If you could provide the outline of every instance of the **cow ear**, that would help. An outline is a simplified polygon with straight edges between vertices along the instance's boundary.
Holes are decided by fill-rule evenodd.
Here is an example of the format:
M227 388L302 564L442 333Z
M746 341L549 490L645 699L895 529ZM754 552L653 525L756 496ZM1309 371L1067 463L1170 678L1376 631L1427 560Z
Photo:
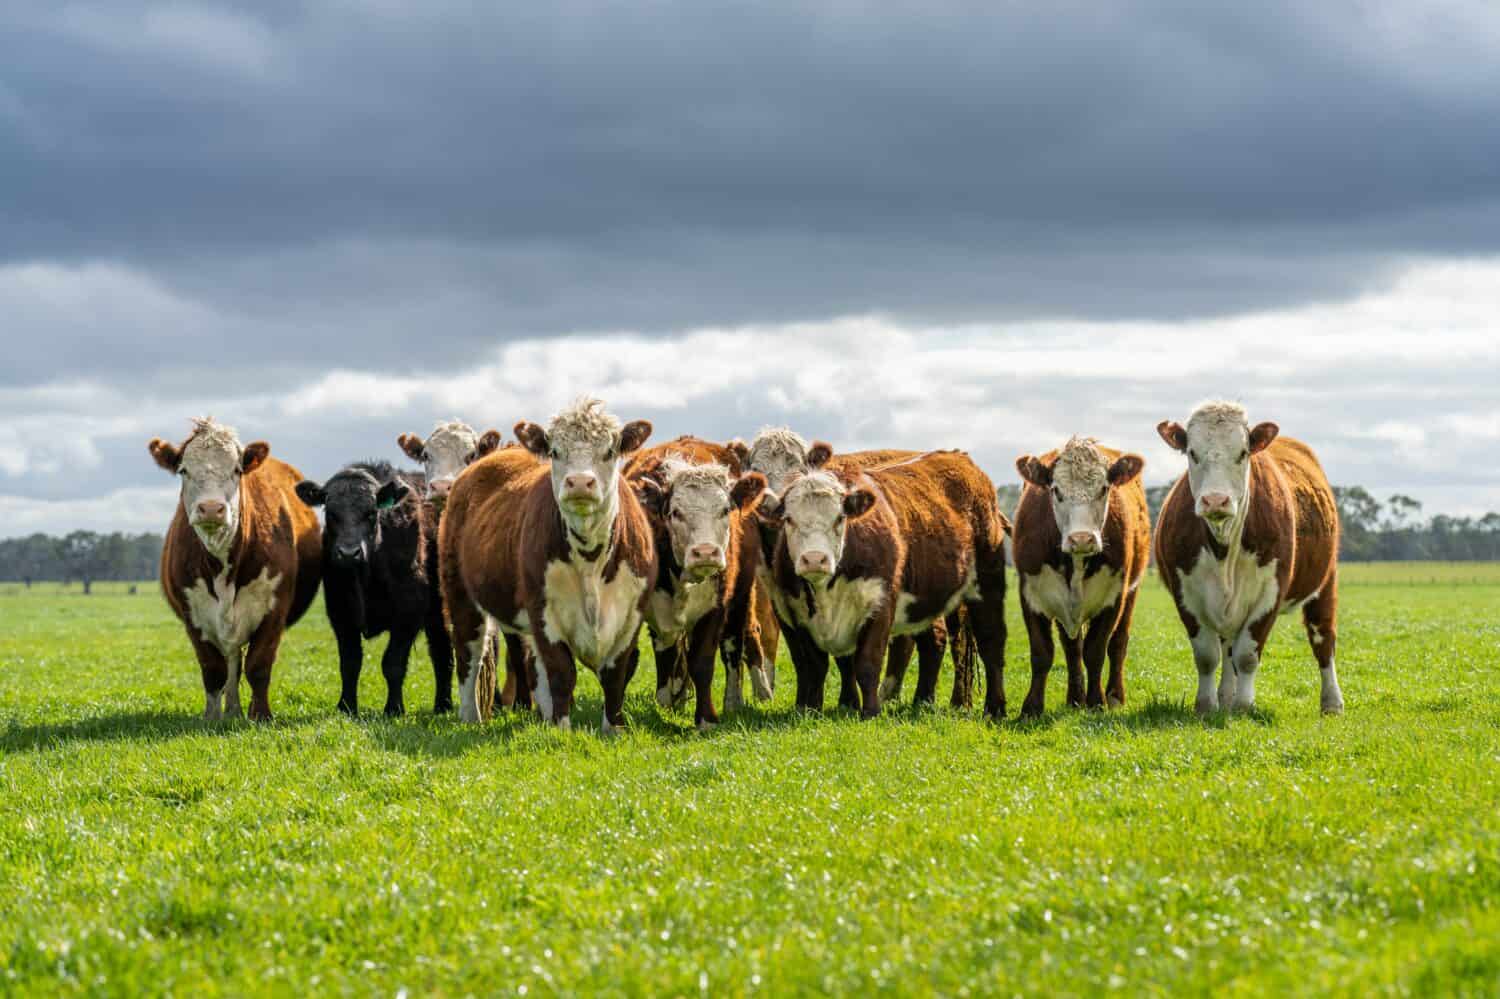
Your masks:
M267 442L257 441L246 446L243 451L241 459L241 470L243 474L249 474L259 467L269 455L270 448Z
M649 476L643 476L633 481L632 486L638 499L649 515L658 518L665 517L667 501L667 493L656 479Z
M319 484L311 480L302 480L294 487L296 495L306 505L314 508L323 505L326 499L326 494Z
M816 470L827 463L833 457L833 447L825 441L815 441L808 450L807 457L808 468Z
M376 494L376 507L381 510L390 509L394 507L403 500L410 492L409 486L403 481L399 479L393 479L381 485Z
M1146 461L1139 455L1131 453L1121 456L1112 463L1107 473L1107 480L1111 486L1122 486L1133 480L1141 474Z
M749 447L741 438L733 438L725 444L725 448L736 457L742 470L748 462L749 452Z
M1019 474L1024 481L1043 489L1050 487L1052 480L1052 469L1047 466L1039 459L1032 455L1024 455L1017 458L1016 467Z
M868 513L873 507L875 503L875 495L867 488L859 487L845 494L843 501L843 511L850 520L858 519Z
M550 443L544 429L537 424L527 421L521 421L514 426L513 431L519 442L529 451L537 457L545 459L550 457Z
M619 440L618 453L622 455L631 453L639 449L649 437L652 431L652 424L646 420L634 420L624 426L620 433Z
M158 466L167 471L175 474L179 469L182 455L180 450L166 441L159 438L154 438L148 444L148 449Z
M734 484L730 493L730 499L733 506L741 511L751 509L764 493L767 487L767 481L764 475L753 472L740 477Z
M423 440L415 434L403 433L397 437L398 445L411 460L420 463L425 461L425 449Z
M474 461L484 457L498 449L502 439L500 432L491 428L481 435L471 456L470 461Z
M1157 425L1157 431L1163 441L1175 450L1185 452L1188 446L1187 432L1180 424L1174 421L1163 421Z
M1272 443L1279 434L1279 426L1272 422L1263 422L1258 424L1250 430L1248 450L1253 454L1262 451Z

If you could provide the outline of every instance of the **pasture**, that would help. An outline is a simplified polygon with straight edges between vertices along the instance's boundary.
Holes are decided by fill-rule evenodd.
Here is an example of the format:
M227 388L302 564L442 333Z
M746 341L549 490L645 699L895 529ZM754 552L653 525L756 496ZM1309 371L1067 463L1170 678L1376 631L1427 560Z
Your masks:
M1338 664L1349 707L1338 719L1318 715L1318 678L1297 617L1280 621L1261 672L1254 716L1195 718L1192 656L1164 588L1149 578L1136 617L1124 710L1092 715L1063 709L1064 669L1055 667L1043 720L1015 721L1030 675L1012 577L1005 723L903 705L870 724L838 710L818 719L796 715L784 645L777 696L700 737L687 714L657 708L649 652L627 696L630 733L601 741L599 685L585 675L572 734L504 713L482 728L430 715L432 676L420 644L413 656L404 720L338 716L336 651L320 605L286 636L272 684L273 725L203 723L199 672L181 629L151 583L133 597L111 583L87 597L51 586L0 589L0 989L11 993L702 994L861 992L969 994L1188 993L1496 994L1500 978L1500 565L1345 565ZM367 648L361 703L383 704L377 641Z

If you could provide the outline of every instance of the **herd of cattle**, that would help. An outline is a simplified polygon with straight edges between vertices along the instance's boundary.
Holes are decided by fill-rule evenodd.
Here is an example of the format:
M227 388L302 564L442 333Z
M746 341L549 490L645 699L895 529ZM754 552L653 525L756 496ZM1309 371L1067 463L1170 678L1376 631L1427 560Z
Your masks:
M784 636L795 671L798 708L821 710L830 655L841 673L839 703L871 718L899 694L913 650L918 656L917 702L933 701L944 648L953 646L953 706L969 705L977 660L985 669L984 715L1004 716L1006 539L1009 535L1031 655L1032 680L1021 714L1041 714L1056 643L1064 647L1068 705L1098 707L1125 702L1125 665L1134 605L1150 558L1152 530L1140 478L1144 460L1075 436L1059 449L1017 459L1024 486L1013 524L1000 511L993 483L963 451L883 451L840 453L785 429L764 429L750 444L683 437L648 449L649 422L622 422L586 397L542 425L518 422L513 444L455 421L397 441L424 472L399 471L383 460L351 463L320 485L212 419L199 420L180 447L155 438L148 447L159 466L181 477L180 501L166 538L160 579L168 602L184 624L201 668L208 719L240 715L241 676L250 683L250 719L268 719L271 672L284 630L305 614L321 582L340 660L342 710L356 714L364 639L390 633L382 661L390 716L404 712L403 686L412 644L424 632L435 675L434 711L452 710L455 671L463 721L487 719L496 704L533 707L545 719L568 728L580 661L597 675L604 693L603 732L624 726L623 695L637 667L639 629L645 623L655 652L659 703L685 704L690 682L700 729L719 720L711 693L716 655L726 667L725 712L743 704L745 674L760 700L773 695L778 642ZM1197 710L1250 709L1262 652L1277 615L1299 608L1321 675L1321 710L1343 710L1335 668L1338 524L1332 492L1313 452L1269 423L1249 424L1242 406L1219 402L1198 406L1185 425L1163 421L1157 432L1188 460L1155 525L1155 559L1189 637L1198 674ZM506 680L498 681L502 638Z

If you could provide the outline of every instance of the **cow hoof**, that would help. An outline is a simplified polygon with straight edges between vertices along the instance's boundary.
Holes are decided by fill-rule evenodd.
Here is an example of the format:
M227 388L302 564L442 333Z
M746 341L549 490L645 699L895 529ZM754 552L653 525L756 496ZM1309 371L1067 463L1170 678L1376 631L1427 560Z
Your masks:
M460 706L458 714L460 722L468 724L477 724L480 720L479 713L477 705L472 705L464 704Z
M751 667L750 673L754 695L758 701L765 702L772 700L774 696L774 682L772 677L762 668Z
M561 731L571 731L571 723L570 718L566 715L565 715L555 721L555 727Z
M1332 698L1323 700L1321 704L1321 712L1325 715L1341 715L1344 711L1344 704L1343 700L1340 696L1339 698Z
M1244 700L1236 700L1233 706L1234 713L1241 714L1249 714L1255 710L1255 702L1252 700L1248 701Z
M1115 695L1109 695L1106 702L1108 708L1119 708L1124 706L1125 702L1123 698Z
M398 705L387 705L384 709L383 714L388 718L398 718L404 716L404 706Z
M673 697L670 691L666 686L656 688L656 700L659 706L665 708L672 707Z
M879 696L882 702L889 702L894 700L899 696L900 690L900 683L894 677L887 677L882 682L879 689Z
M357 705L349 702L341 698L336 706L338 711L352 717L357 717L358 713Z
M709 734L717 728L717 723L712 721L699 721L696 727L699 734Z
M1044 705L1040 703L1025 702L1021 709L1020 716L1023 719L1038 718L1044 714Z
M454 709L451 700L445 701L434 702L433 713L439 715L449 713Z
M1195 702L1195 710L1198 715L1207 715L1215 713L1219 710L1219 705L1216 697L1199 697Z

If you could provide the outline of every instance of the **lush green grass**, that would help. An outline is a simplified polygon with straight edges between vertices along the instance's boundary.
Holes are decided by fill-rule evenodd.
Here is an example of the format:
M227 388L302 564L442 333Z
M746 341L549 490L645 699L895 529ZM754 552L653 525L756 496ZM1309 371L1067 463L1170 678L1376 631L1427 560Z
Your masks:
M646 664L627 705L635 730L612 743L598 738L599 687L583 679L578 731L565 735L513 716L473 729L422 711L396 723L336 716L337 673L331 637L319 610L287 637L273 685L274 725L206 724L192 653L155 589L104 586L91 598L49 587L0 589L0 988L14 992L377 993L605 992L626 994L863 992L1084 993L1500 993L1500 567L1352 566L1345 570L1339 661L1349 712L1342 718L1319 717L1317 673L1295 620L1279 626L1257 690L1264 708L1254 717L1198 721L1188 708L1195 682L1188 648L1163 590L1150 582L1136 620L1127 709L1102 715L1067 712L1059 668L1043 721L992 725L945 711L894 710L877 722L795 716L790 685L705 738L691 731L690 716L657 711ZM1013 622L1007 686L1013 716L1028 683L1024 632ZM430 704L431 673L417 652L407 703ZM384 688L371 653L362 702L380 705Z

